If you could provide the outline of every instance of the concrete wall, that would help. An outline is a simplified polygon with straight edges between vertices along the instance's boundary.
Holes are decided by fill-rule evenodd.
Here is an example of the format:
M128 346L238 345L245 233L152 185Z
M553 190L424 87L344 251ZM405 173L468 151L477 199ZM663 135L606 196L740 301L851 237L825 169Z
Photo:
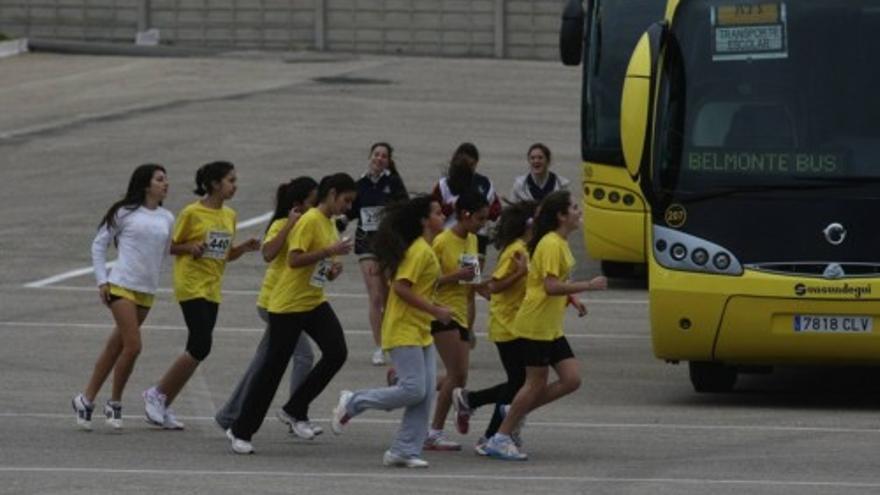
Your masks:
M544 59L556 59L559 22L564 0L0 0L0 31L8 35L77 40L132 41L140 28L159 28L162 42L176 45L273 49L309 49L379 53Z

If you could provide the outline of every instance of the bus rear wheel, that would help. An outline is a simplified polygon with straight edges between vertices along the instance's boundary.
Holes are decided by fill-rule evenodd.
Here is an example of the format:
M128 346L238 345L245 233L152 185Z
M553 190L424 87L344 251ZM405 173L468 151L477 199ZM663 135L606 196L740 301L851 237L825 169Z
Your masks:
M732 391L737 380L738 372L737 368L735 367L716 362L694 361L689 361L689 372L690 380L695 391L701 393L724 393Z

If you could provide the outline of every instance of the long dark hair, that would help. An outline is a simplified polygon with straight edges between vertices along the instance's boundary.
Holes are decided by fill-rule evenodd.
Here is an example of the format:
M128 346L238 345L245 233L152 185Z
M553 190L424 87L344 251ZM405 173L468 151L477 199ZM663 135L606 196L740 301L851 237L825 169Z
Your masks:
M318 183L310 177L306 176L301 176L279 185L276 192L275 210L271 219L269 225L276 220L287 218L291 210L298 204L303 204L314 189L318 188Z
M447 175L447 183L452 194L457 196L472 188L474 183L475 171L474 173L472 157L462 154L457 154L452 159L450 163Z
M472 214L481 209L489 206L486 197L480 193L474 188L470 188L461 194L456 201L455 206L455 210L457 217L466 212Z
M373 251L376 255L382 272L388 277L393 277L403 259L408 248L423 232L422 220L429 218L431 213L431 204L437 201L426 195L419 195L409 199L389 204L383 208L379 225L376 233L372 242Z
M116 228L116 214L122 208L132 211L143 205L146 199L146 190L150 187L152 179L156 171L161 171L167 173L163 166L156 164L145 164L137 167L132 174L124 197L112 205L103 217L98 227L99 229L105 225L110 231Z
M392 175L400 176L395 163L393 159L393 147L389 143L385 142L377 142L372 144L370 148L370 156L377 147L384 147L388 152L388 169Z
M548 233L559 228L559 215L567 213L571 203L571 196L570 191L560 190L552 193L545 197L541 203L538 214L533 225L533 232L532 237L528 243L529 255L533 254L542 237Z
M234 166L231 162L223 161L214 161L206 164L200 167L196 173L195 178L196 187L193 191L196 195L201 196L212 193L214 188L213 183L221 181L230 171L234 170Z
M345 173L337 173L323 177L319 183L317 201L320 203L325 199L331 190L335 190L337 195L347 192L354 192L358 190L355 182L351 176Z
M532 201L522 201L520 202L508 204L503 210L497 225L494 231L493 241L494 245L499 252L508 246L516 240L524 236L534 215L537 208L537 203Z
M472 159L472 165L479 161L480 157L479 152L476 146L472 143L468 142L465 142L460 144L453 154L453 159L457 156L464 156L468 157Z

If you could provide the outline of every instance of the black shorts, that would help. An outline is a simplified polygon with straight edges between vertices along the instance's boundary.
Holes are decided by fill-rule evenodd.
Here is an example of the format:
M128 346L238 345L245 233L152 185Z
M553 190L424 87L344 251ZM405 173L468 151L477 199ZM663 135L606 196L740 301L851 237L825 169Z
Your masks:
M362 259L370 257L374 257L372 244L375 232L368 232L358 229L355 234L354 251L356 255L359 255L359 259Z
M567 340L564 336L552 341L540 341L528 339L518 339L515 341L519 347L519 352L527 367L540 367L553 366L566 359L575 357Z
M450 331L458 331L461 340L465 342L470 342L470 334L469 330L454 320L453 320L448 324L444 324L439 321L433 320L430 329L432 335L443 332Z

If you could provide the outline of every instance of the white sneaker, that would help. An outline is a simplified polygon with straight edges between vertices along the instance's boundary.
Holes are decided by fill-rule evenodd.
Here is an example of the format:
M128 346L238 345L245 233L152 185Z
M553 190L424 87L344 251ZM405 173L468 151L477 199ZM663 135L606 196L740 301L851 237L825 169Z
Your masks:
M159 426L164 426L166 405L165 407L166 396L160 393L155 386L144 391L142 395L145 403L145 414L147 422Z
M239 454L253 454L254 450L252 444L248 441L236 438L231 429L226 429L226 437L230 440L232 449L234 453Z
M528 459L528 455L522 452L520 452L510 437L496 433L493 437L488 440L484 446L484 450L490 458L512 461L524 461Z
M423 447L424 450L439 451L460 451L463 447L458 443L447 438L443 431L439 431L439 432L427 435Z
M404 457L393 453L389 450L384 453L383 460L383 465L390 467L424 468L429 467L429 463L424 459L417 457Z
M347 411L347 406L353 395L352 391L345 390L341 391L339 400L337 405L332 411L331 430L337 435L342 433L345 426L351 419Z
M517 425L516 424L511 432L510 436L516 446L519 448L523 447L522 430L526 424L526 420L527 416L523 416ZM502 419L507 415L509 411L511 406L509 404L501 406L501 413Z
M76 414L77 425L84 430L91 431L92 428L91 423L91 419L94 408L94 404L89 404L82 393L80 393L73 398L71 402L72 407Z
M169 408L167 408L164 415L162 425L163 429L172 430L184 430L184 425L182 422L178 421L173 411Z
M383 349L377 348L373 354L371 360L371 364L375 366L382 366L386 363Z
M106 424L118 430L123 428L122 413L122 408L121 403L112 401L107 401L104 406L104 412Z
M290 432L301 438L307 439L311 439L316 436L320 435L324 432L323 428L309 421L297 421L282 408L277 411L276 416L280 422L288 426ZM312 431L310 437L307 432L308 430ZM297 426L297 423L303 423L303 425Z

